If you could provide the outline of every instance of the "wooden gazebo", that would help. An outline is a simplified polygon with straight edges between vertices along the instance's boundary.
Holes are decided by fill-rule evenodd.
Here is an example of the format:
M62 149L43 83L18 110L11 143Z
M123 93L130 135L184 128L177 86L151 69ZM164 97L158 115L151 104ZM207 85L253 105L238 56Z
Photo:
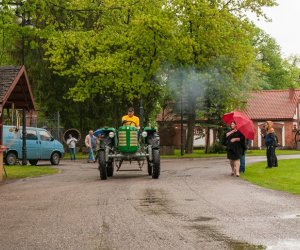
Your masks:
M23 124L27 125L26 124L26 113L30 111L35 111L36 108L28 78L25 68L25 66L1 66L0 69L0 146L2 149L3 115L3 111L6 109L19 109L23 110ZM2 178L2 170L3 162L2 164L3 157L1 152L0 159L0 181Z

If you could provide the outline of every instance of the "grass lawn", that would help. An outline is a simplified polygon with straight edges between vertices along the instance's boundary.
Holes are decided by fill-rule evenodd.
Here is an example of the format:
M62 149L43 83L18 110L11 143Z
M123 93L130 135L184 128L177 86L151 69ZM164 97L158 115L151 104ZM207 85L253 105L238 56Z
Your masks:
M22 166L19 165L15 166L5 166L6 174L7 172L7 177L3 176L8 180L21 178L34 177L45 175L54 174L58 173L60 171L57 169L52 167L42 166Z
M201 149L194 150L194 153L192 154L184 154L182 157L180 154L180 150L177 150L176 148L174 155L161 155L161 158L202 158L221 157L226 157L226 153L218 153L220 154L215 153L209 154L205 154L203 149L199 150ZM248 150L246 153L247 156L265 156L266 154L266 150ZM296 154L300 154L300 151L298 150L276 150L276 155L283 155Z
M294 194L300 194L300 159L291 159L287 160L279 160L279 167L277 168L266 169L266 161L253 164L246 168L245 174L241 175L242 178L254 184L264 187L272 189L277 190L288 192Z

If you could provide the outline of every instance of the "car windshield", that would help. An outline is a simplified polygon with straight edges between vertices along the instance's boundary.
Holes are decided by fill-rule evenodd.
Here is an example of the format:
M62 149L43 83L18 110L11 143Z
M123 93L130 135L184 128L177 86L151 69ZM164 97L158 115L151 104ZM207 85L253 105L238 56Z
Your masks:
M51 141L52 139L52 137L49 132L45 131L39 131L40 136L40 140L45 141Z

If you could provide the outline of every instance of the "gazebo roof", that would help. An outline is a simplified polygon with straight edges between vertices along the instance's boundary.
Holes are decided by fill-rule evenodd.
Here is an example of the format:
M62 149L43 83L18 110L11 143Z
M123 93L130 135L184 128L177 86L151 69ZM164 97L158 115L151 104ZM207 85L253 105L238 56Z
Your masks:
M2 66L0 69L0 112L4 108L11 108L13 105L15 109L22 109L35 110L35 104L26 71L24 66Z

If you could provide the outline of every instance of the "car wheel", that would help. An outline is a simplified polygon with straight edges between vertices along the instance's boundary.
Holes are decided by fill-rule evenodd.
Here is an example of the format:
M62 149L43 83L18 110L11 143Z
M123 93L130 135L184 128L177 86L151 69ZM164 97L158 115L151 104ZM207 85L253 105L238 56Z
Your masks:
M99 154L99 158L98 163L99 163L100 179L102 180L106 180L107 178L107 171L105 159L105 151L100 151Z
M58 165L60 161L60 157L59 153L55 152L51 155L50 161L52 165Z
M151 152L153 152L153 169L152 178L157 179L159 178L160 172L160 153L158 149L155 149Z
M29 163L34 166L37 165L38 161L39 160L29 160Z
M5 162L7 165L16 165L17 160L17 156L15 153L11 152L10 152L6 155Z

